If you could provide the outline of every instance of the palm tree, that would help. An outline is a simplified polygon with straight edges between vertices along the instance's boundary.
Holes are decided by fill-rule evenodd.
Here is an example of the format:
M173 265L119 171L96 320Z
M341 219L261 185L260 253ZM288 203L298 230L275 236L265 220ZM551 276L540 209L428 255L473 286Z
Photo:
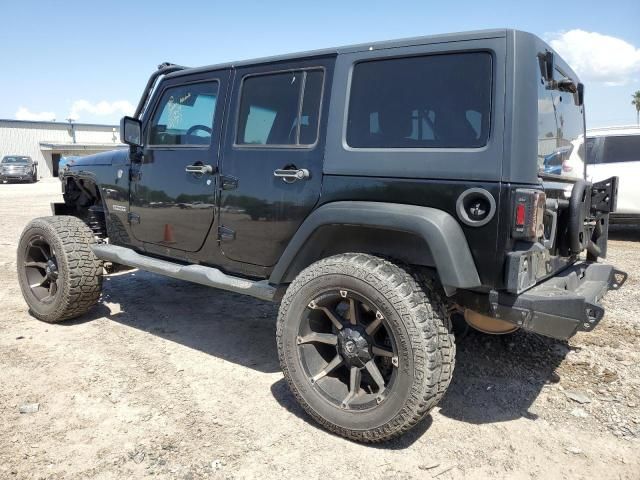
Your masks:
M640 90L637 90L632 96L633 99L631 103L635 106L637 117L637 124L640 125Z

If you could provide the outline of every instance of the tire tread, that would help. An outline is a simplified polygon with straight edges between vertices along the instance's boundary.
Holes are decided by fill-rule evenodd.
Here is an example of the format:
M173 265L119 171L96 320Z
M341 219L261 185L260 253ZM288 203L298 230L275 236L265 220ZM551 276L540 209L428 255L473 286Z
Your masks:
M345 253L320 260L303 270L287 289L281 303L276 332L280 364L288 385L299 403L316 421L330 431L346 438L366 443L382 442L400 436L420 422L441 399L450 383L455 363L455 344L445 309L445 305L435 285L429 283L406 267L373 255L361 253ZM288 310L298 291L307 283L319 277L336 273L354 276L366 281L383 293L401 316L409 333L411 344L422 348L425 353L424 368L414 362L414 378L422 378L419 391L409 395L408 400L395 417L385 424L372 430L361 431L340 427L326 420L305 401L292 380L285 360L283 332Z
M32 308L32 313L39 319L50 323L54 323L80 316L85 313L98 302L102 291L103 271L102 261L98 260L90 246L95 243L95 238L91 229L80 218L69 216L52 216L38 218L29 223L23 232L19 249L22 249L22 239L27 239L37 231L43 231L52 236L48 242L57 240L62 246L62 251L55 254L64 256L66 268L60 274L65 282L60 291L61 296L60 300L53 311L46 313L38 312ZM25 287L21 281L21 287L26 300L27 295ZM18 261L18 269L22 263ZM18 254L20 260L20 250Z

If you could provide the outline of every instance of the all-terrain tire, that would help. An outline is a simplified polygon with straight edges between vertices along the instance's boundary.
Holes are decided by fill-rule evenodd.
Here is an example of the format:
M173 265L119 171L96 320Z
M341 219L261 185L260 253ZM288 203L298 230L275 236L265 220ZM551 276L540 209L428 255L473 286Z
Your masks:
M20 238L17 255L17 266L19 283L25 300L34 316L42 321L53 323L77 317L85 313L98 302L101 294L103 277L103 268L102 261L98 260L90 247L95 243L95 237L91 229L81 219L70 216L54 216L34 219L25 228ZM35 241L48 244L54 257L57 270L57 292L45 302L37 297L30 285L25 265L30 243Z
M296 399L309 415L328 430L349 439L369 443L386 441L406 432L420 422L441 399L450 383L455 361L455 342L448 323L444 304L437 293L426 284L420 285L406 268L370 254L348 253L330 257L316 262L299 274L286 291L280 307L277 325L277 342L280 364L286 380ZM329 402L319 393L302 366L296 343L298 327L310 301L323 291L342 288L356 292L371 299L383 314L398 346L398 376L394 384L397 388L388 399L366 412L354 411L348 412Z

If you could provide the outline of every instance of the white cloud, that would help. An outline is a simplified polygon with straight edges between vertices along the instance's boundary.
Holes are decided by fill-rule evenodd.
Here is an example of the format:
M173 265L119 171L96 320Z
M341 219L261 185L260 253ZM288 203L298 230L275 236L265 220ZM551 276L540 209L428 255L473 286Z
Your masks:
M565 59L584 81L602 82L608 85L621 85L627 83L632 77L640 75L640 49L629 43L619 38L594 32L589 32L578 29L546 36L551 46Z
M18 120L45 121L52 121L56 119L56 116L54 112L32 112L25 107L21 106L16 112L14 117Z
M101 101L95 104L85 100L78 100L73 102L69 115L70 118L77 120L81 117L81 112L87 112L95 116L110 116L115 114L130 115L134 112L135 108L130 102L124 100L114 101L115 102Z

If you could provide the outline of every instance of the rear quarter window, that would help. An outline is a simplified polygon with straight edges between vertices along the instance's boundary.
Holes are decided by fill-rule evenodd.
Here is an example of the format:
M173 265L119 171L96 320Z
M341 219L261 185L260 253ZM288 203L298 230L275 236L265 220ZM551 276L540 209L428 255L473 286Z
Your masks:
M602 152L601 163L640 162L640 135L622 135L618 136L609 136L604 138L604 143Z
M553 169L555 160L568 160L573 148L574 144L581 144L580 136L584 136L584 114L583 107L577 104L575 95L570 93L551 88L544 79L541 69L538 73L538 113L537 158L539 172L558 173ZM554 79L558 81L568 78L556 68L554 72ZM584 159L584 147L579 147L577 153L580 158Z
M488 143L490 125L492 78L492 55L487 52L470 52L465 53L441 54L367 61L356 64L353 71L349 103L347 130L347 144L352 148L480 148Z

